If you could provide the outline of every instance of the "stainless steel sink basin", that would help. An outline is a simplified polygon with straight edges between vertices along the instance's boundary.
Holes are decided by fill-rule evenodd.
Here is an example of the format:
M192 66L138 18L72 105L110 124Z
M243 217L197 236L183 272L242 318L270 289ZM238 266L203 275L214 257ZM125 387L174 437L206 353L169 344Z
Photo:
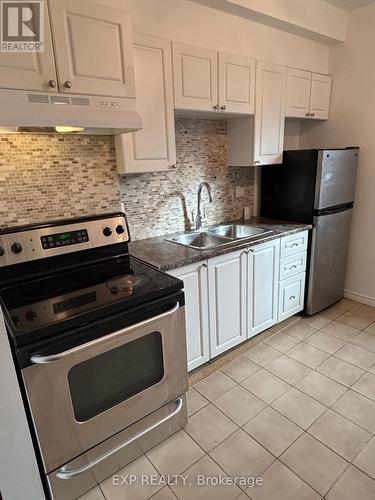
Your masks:
M191 248L198 249L202 250L216 247L225 244L231 243L233 241L224 237L217 236L208 232L197 232L193 233L182 234L168 239L166 240L179 244L187 246Z
M221 225L213 228L209 228L208 232L217 236L229 238L233 240L248 238L252 238L260 235L273 232L269 230L262 228L245 225L237 224L228 224L226 225Z

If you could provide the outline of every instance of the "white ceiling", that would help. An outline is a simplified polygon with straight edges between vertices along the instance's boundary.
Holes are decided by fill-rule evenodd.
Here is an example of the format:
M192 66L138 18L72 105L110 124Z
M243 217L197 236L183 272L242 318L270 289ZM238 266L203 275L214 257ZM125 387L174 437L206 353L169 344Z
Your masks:
M357 9L375 2L375 0L322 0L327 3L331 4L341 9L349 11Z

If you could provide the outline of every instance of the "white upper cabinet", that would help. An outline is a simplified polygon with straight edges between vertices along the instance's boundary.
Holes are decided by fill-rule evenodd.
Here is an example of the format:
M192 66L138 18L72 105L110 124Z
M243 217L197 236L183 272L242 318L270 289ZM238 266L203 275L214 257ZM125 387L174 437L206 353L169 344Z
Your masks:
M48 14L48 9L44 8L44 52L27 52L22 53L6 52L0 52L0 88L41 91L57 91L57 79L51 37Z
M171 41L151 36L136 34L133 37L133 47L137 108L143 120L143 128L137 132L124 134L115 138L118 169L119 173L130 173L167 170L175 165L176 159L172 69L171 50Z
M323 75L300 70L296 69L288 68L287 87L286 112L286 117L298 117L312 119L328 119L331 88L331 77L327 75Z
M288 117L306 117L310 111L311 76L310 72L300 70L291 68L288 68L287 77L286 115Z
M254 114L255 82L255 60L250 58L246 57L223 53L219 53L218 58L218 66L219 76L218 80L219 98L220 111L224 111L246 114Z
M173 58L174 90L175 106L177 109L213 111L217 105L217 51L197 47L179 43L173 43Z
M97 4L88 0L83 1L71 0L52 0L49 4L60 91L82 94L90 94L107 96L130 97L135 97L131 36L130 16L124 11Z
M266 165L282 163L285 115L286 89L286 67L274 64L263 62L257 62L256 69L256 91L255 106L254 129L254 165Z
M329 110L331 89L331 77L327 75L322 75L313 73L311 81L311 88L310 111L310 117L318 119L328 119L329 114Z

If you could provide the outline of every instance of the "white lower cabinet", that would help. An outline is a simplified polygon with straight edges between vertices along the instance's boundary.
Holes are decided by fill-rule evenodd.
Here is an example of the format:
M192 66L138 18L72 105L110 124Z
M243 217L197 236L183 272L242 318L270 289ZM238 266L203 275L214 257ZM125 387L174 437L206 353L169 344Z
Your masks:
M246 274L247 254L243 250L208 259L209 304L211 357L214 357L224 352L234 346L246 340L247 335L246 318L246 296L247 280Z
M303 309L304 301L305 279L305 272L282 281L279 286L279 300L278 323L297 313Z
M278 282L280 258L280 239L276 239L253 247L248 254L248 312L249 338L272 326L277 323L278 309Z
M184 282L186 327L187 343L188 369L190 371L205 363L210 359L209 332L209 316L208 299L207 262L200 262L170 271L169 273L176 277L180 278Z

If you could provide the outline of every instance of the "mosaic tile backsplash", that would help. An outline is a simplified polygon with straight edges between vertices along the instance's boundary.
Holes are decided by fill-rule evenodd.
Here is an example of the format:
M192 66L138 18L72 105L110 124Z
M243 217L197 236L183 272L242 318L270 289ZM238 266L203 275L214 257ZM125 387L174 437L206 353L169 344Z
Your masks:
M211 185L213 193L213 203L209 205L206 191L203 191L202 206L206 208L208 223L212 224L242 217L243 206L253 206L254 168L226 168L227 145L226 122L217 120L177 119L176 124L176 139L177 161L176 168L167 172L136 174L118 176L113 138L108 136L14 135L0 135L0 227L85 215L97 214L118 210L122 201L125 207L133 240L182 231L192 228L192 210L196 216L197 204L197 189L200 181L206 181ZM235 186L244 187L244 197L235 198Z

